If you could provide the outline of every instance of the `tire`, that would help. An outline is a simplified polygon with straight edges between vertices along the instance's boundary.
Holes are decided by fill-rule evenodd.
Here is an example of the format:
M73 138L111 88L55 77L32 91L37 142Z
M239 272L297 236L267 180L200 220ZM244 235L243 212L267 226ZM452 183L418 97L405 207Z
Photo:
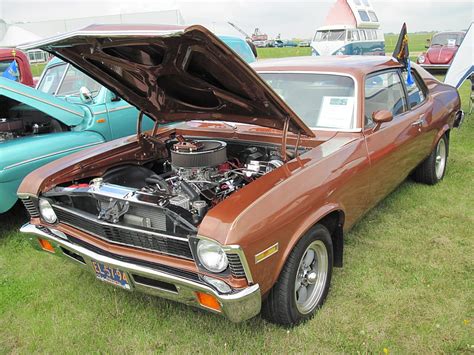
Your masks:
M434 185L443 179L446 171L448 158L449 146L449 141L446 135L443 135L439 140L436 145L434 149L431 153L415 170L413 174L413 179L418 182L430 185Z
M262 306L262 316L270 322L286 326L293 326L312 318L316 310L320 308L327 296L331 280L333 264L333 248L330 234L325 226L317 224L304 235L292 250L276 282ZM311 264L312 268L305 268L304 259L310 257L311 251L315 255ZM301 278L301 273L306 273L305 277Z

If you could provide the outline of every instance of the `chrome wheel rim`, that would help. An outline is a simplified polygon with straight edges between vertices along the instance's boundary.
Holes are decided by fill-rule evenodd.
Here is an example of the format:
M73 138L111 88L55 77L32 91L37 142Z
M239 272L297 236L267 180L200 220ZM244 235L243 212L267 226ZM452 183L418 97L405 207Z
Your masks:
M435 171L437 179L440 180L443 176L445 168L446 162L446 144L444 139L440 139L438 143L436 148L435 163Z
M311 243L305 251L299 265L296 276L294 294L296 306L299 312L303 314L307 314L313 311L321 298L325 288L328 271L328 254L325 244L321 241L318 240Z

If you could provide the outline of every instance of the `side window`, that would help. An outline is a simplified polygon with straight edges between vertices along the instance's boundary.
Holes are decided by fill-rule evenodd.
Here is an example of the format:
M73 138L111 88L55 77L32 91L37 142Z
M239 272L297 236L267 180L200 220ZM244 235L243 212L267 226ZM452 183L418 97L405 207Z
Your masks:
M363 30L359 30L360 35L360 39L362 40L366 40L366 38L365 31Z
M376 74L368 77L365 82L365 127L369 127L373 125L372 114L377 111L382 110L387 110L392 112L393 116L399 115L407 110L404 91L398 73L394 71L387 72Z
M45 72L42 77L37 87L39 91L50 94L55 95L59 85L67 66L66 64L54 65L56 66L47 67Z
M423 90L423 86L420 83L419 79L412 70L412 78L414 79L414 83L412 85L408 85L407 82L407 73L405 70L402 74L404 82L406 85L408 96L408 105L410 109L418 105L424 101L425 99L425 95Z

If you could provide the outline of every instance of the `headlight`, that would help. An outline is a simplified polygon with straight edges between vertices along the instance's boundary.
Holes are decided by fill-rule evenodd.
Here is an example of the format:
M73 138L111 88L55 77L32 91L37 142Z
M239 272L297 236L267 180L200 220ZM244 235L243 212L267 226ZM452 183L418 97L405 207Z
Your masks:
M226 269L228 265L228 261L227 256L222 248L218 243L203 239L198 242L197 249L197 253L199 260L204 267L208 270L215 273L220 273Z
M421 54L418 58L418 63L423 64L425 61L425 57L422 55Z
M40 213L43 219L48 223L54 223L57 221L57 217L51 205L48 200L44 199L40 199L39 202L39 207Z

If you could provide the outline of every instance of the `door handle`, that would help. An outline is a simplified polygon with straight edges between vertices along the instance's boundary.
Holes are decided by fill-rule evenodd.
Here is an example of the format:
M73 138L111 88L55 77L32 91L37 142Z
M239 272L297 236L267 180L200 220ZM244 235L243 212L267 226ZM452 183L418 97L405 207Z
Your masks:
M416 127L420 127L422 126L424 122L424 118L421 118L416 121L412 123L412 126Z

